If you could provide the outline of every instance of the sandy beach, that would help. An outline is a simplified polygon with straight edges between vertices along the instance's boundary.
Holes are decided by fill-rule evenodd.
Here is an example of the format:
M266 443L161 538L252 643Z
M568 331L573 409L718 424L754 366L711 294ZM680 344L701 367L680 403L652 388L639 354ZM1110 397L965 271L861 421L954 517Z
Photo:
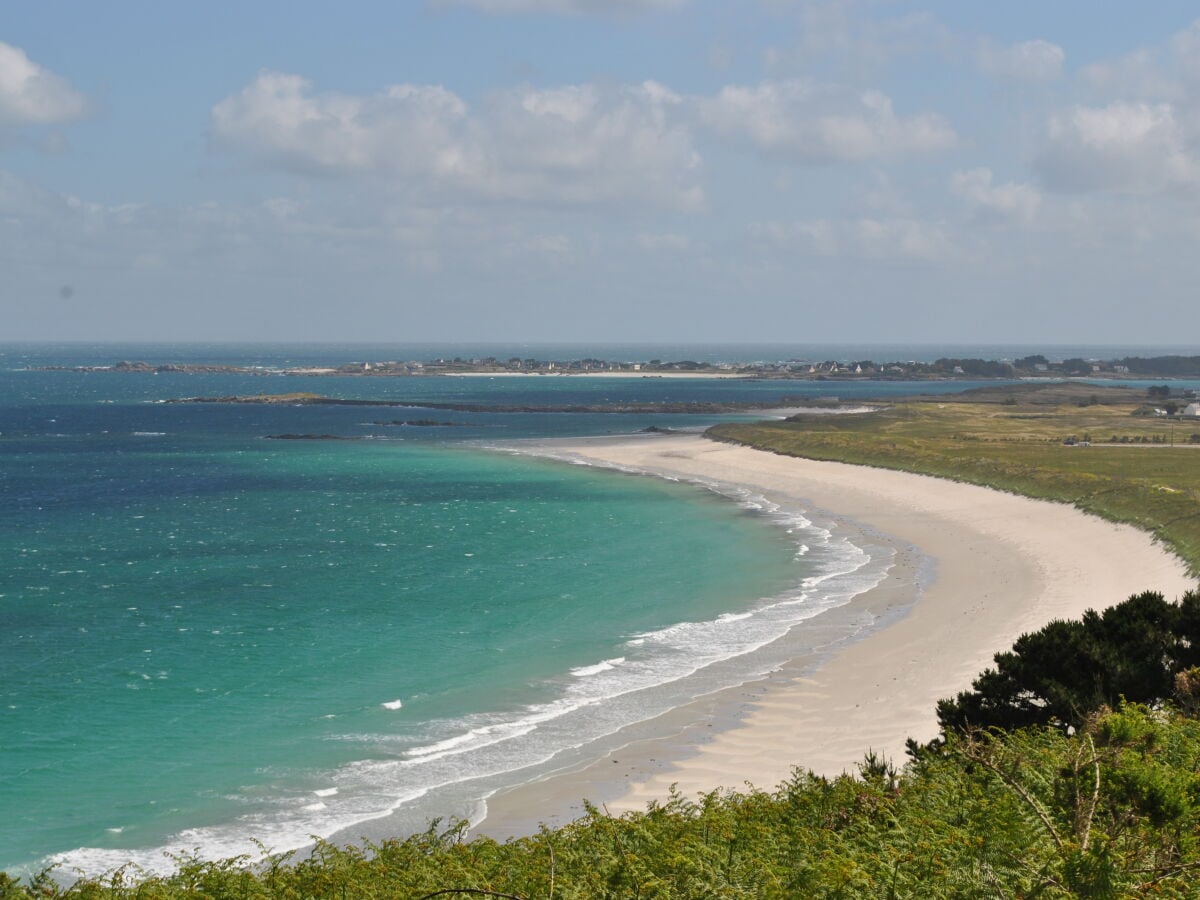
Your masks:
M1018 636L1057 618L1070 618L1152 588L1172 598L1195 586L1180 560L1160 547L1144 532L1089 516L1071 507L909 473L793 458L717 443L694 434L546 442L539 453L649 474L741 486L788 507L853 524L894 543L898 553L886 580L854 601L883 624L860 639L847 642L819 661L798 660L760 681L701 699L664 717L655 736L634 738L602 759L492 796L480 831L500 837L529 832L541 821L558 825L580 814L582 797L605 803L610 811L633 810L666 797L672 785L688 796L720 787L775 787L797 766L830 776L852 770L870 748L903 762L905 738L929 739L936 734L935 701L962 689Z

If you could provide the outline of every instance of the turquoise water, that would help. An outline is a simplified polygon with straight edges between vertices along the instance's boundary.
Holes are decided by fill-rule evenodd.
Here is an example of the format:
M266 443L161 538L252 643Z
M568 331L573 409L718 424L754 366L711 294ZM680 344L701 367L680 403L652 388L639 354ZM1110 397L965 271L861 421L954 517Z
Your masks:
M734 654L748 646L735 629L715 643L709 623L785 591L815 565L797 560L795 540L767 519L700 489L508 455L435 438L358 442L268 442L263 433L361 428L362 411L156 405L144 401L230 385L187 378L187 392L160 379L10 371L0 382L0 618L0 867L25 871L55 856L92 872L130 859L161 866L164 847L199 847L211 854L239 852L253 836L281 850L407 805L417 826L438 814L469 814L479 791L454 789L478 776L518 771L638 716L615 699L685 677L709 653ZM523 420L486 424L471 434L525 437L538 432ZM656 635L686 622L699 630L660 640Z
M391 797L357 797L352 808L326 812L312 792L332 787L332 772L357 761L388 760L479 728L472 715L514 720L532 705L562 699L564 673L621 656L630 637L679 622L709 619L776 592L793 578L793 547L778 530L724 502L676 486L469 450L417 447L314 444L262 447L198 454L119 451L79 465L78 451L38 459L58 481L75 470L82 480L42 489L3 529L4 677L0 694L5 736L0 841L6 867L81 847L130 849L156 847L181 830L241 818L253 835L285 844L381 809L422 786L420 775L394 781Z

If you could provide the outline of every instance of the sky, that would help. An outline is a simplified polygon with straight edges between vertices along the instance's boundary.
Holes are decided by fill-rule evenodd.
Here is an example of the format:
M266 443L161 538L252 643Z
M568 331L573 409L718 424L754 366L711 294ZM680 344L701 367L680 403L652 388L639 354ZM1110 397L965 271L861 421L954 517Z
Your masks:
M1200 314L1200 12L1194 3L844 0L448 0L175 4L148 0L9 0L0 16L0 340L891 342L1177 344L1195 340Z

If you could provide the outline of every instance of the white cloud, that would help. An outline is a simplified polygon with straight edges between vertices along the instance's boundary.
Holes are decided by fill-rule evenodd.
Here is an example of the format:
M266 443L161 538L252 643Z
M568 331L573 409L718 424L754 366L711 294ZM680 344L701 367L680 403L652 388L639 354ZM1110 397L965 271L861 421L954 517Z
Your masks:
M1194 84L1200 76L1200 20L1197 21L1173 35L1169 43L1173 64L1180 72L1182 76Z
M682 102L676 94L654 82L608 89L586 84L551 89L515 88L494 94L482 110L473 112L457 95L441 86L399 84L371 96L313 92L311 83L296 75L265 72L243 90L217 104L212 111L213 134L221 143L247 152L265 163L303 172L384 177L414 189L443 189L489 198L556 204L600 204L635 201L691 210L703 205L703 192L696 182L701 162L686 129L673 121L671 111Z
M636 236L636 242L642 250L652 253L679 253L688 250L690 246L690 239L685 235L677 233L663 232L665 233L641 233Z
M855 238L865 255L876 258L899 257L919 260L932 261L943 259L952 253L952 244L945 230L938 224L910 219L890 220L860 219L854 229Z
M434 6L447 7L465 7L491 14L537 14L541 13L558 14L616 13L640 12L662 9L675 9L683 6L686 0L435 0Z
M1049 188L1066 191L1109 190L1136 193L1146 193L1181 187L1194 188L1200 181L1200 165L1170 104L1115 102L1103 107L1078 106L1050 117L1043 146L1033 160L1034 169Z
M928 262L944 260L955 254L953 243L943 226L936 223L907 218L885 219L866 217L855 220L839 221L824 219L760 223L751 227L752 235L766 245L785 250L805 252L827 257L842 256L880 260L908 260Z
M977 57L979 66L985 73L999 77L1030 81L1048 81L1061 76L1065 60L1065 52L1061 46L1041 39L1036 39L1005 46L998 46L987 40L981 42Z
M911 204L902 185L897 184L891 176L881 168L875 168L870 174L869 180L860 185L856 192L859 205L876 216L903 217L911 215Z
M572 246L570 238L562 234L538 234L532 236L525 241L523 247L530 252L555 256L565 256L571 252Z
M1159 44L1139 47L1112 60L1101 60L1088 65L1080 71L1080 79L1083 86L1099 99L1109 101L1119 99L1150 102L1168 101L1178 104L1196 104L1200 90L1200 19Z
M478 187L493 196L513 199L540 198L547 201L586 204L633 201L693 210L702 206L705 198L697 181L702 163L685 126L674 121L674 112L682 100L656 81L609 90L587 85L541 90L525 87L498 94L483 117L488 166Z
M765 81L755 86L727 86L713 97L699 100L700 120L721 137L800 163L855 161L905 154L935 152L955 146L959 138L946 119L930 112L902 118L895 114L890 98L878 91L855 93L805 80Z
M1182 93L1178 80L1162 67L1158 54L1146 48L1140 48L1114 60L1095 62L1084 67L1079 74L1082 84L1094 94L1109 99L1178 99Z
M219 139L251 151L268 162L305 171L420 174L436 178L449 177L480 162L468 159L465 104L451 92L436 86L397 85L369 97L333 93L313 94L310 82L299 76L265 71L246 88L214 106L211 115L214 132Z
M1099 60L1080 70L1079 85L1092 101L1061 110L1048 117L1040 143L1032 158L1033 168L1045 187L1068 192L1098 191L1142 195L1169 193L1193 197L1200 186L1200 19L1160 43L1139 47L1111 60Z
M980 219L996 221L1013 220L1028 223L1034 219L1041 201L1040 193L1032 185L1011 183L999 185L993 184L993 172L987 168L978 168L973 170L957 172L951 178L951 188L970 205Z
M785 250L797 250L824 256L834 256L839 253L840 245L834 224L823 219L787 222L768 222L753 224L751 228L751 235L758 241L766 245Z
M231 205L208 202L179 207L133 204L101 204L47 190L0 169L0 271L35 282L48 278L110 280L119 292L124 272L157 272L191 277L266 280L285 278L370 281L379 271L429 273L444 266L457 272L522 271L576 255L573 238L539 215L520 217L501 209L478 212L369 202L369 198L355 196L343 204L276 196L257 204Z
M32 61L22 49L0 41L0 125L53 124L72 120L82 115L87 107L84 97L72 87L67 80Z

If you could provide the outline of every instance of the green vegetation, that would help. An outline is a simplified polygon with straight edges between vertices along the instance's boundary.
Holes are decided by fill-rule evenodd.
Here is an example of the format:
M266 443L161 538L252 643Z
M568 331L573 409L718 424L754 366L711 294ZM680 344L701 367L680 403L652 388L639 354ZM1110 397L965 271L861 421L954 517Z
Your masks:
M1009 729L1038 725L1081 728L1092 711L1126 701L1153 703L1176 694L1191 703L1200 661L1200 594L1188 593L1177 603L1167 601L1160 593L1145 592L1101 612L1090 610L1078 621L1055 621L1038 631L1018 638L1011 651L995 655L996 667L987 670L975 680L972 690L938 703L938 718L943 728L995 727Z
M1200 356L1159 356L1161 357L1144 358L1132 357L1119 360L1118 364L1122 365L1135 375L1151 375L1177 377L1193 377L1200 374Z
M786 421L719 425L707 432L713 437L784 454L911 471L988 486L1038 498L1066 502L1110 520L1126 522L1149 531L1200 572L1200 441L1200 420L1134 416L1146 402L1147 392L1073 384L990 388L949 398L907 400L863 415L800 415Z

